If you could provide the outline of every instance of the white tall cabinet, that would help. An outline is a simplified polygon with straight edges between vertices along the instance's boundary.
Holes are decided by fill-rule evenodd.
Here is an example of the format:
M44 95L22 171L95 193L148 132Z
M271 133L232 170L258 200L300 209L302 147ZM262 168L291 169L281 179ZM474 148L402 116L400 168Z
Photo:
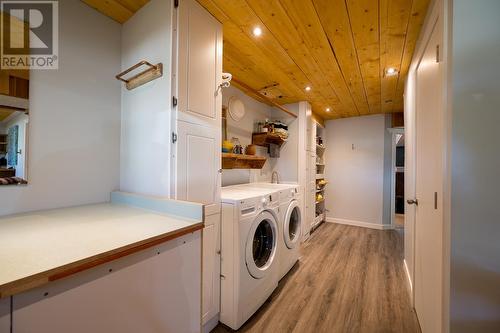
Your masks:
M307 140L306 143L306 159L307 163L306 168L307 175L306 182L306 194L305 198L307 227L310 232L314 224L316 203L315 199L316 189L316 125L312 115L312 110L306 113L306 122L307 126L306 135Z
M174 62L174 100L177 104L173 117L172 149L173 195L176 199L205 203L205 227L203 231L202 272L202 324L212 323L216 325L220 304L220 212L221 166L221 117L222 103L220 85L222 78L222 25L194 0L181 0L177 9L174 22L174 43L177 53L177 63Z

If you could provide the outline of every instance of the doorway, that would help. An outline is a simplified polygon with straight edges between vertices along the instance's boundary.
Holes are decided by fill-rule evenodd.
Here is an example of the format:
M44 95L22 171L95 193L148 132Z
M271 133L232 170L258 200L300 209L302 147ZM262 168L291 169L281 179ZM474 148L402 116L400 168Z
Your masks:
M393 229L397 229L403 231L405 218L404 214L405 210L404 174L405 168L405 141L404 128L391 128L390 130L392 134L392 149L391 172L391 225Z

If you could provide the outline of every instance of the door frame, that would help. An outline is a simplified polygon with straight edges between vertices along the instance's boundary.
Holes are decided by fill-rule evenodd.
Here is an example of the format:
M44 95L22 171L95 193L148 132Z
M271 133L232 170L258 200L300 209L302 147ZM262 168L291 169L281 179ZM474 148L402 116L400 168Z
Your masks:
M390 217L391 225L391 229L395 229L395 205L396 183L396 170L397 172L396 163L396 149L398 140L401 136L405 134L404 128L389 128L388 130L391 134L391 175L391 213Z
M405 88L405 105L404 109L406 134L405 135L405 198L415 198L416 170L416 104L415 87L416 71L436 23L442 25L443 35L443 44L440 50L440 61L444 61L441 78L443 123L442 136L443 156L443 167L441 171L443 175L443 197L442 201L443 217L443 279L440 291L443 297L441 325L443 333L449 333L450 305L450 275L451 245L450 241L451 231L451 158L452 99L451 60L452 22L453 15L452 10L452 0L436 0L431 3L419 37L411 63ZM409 285L409 290L412 306L414 306L415 246L415 208L405 203L405 258L404 263ZM406 234L410 237L410 242L406 242Z

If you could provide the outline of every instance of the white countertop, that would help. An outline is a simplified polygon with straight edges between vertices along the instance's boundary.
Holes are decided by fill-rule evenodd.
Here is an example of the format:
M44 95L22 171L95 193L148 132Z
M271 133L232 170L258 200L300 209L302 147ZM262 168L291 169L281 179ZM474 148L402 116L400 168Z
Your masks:
M32 279L41 279L44 274L52 274L58 269L75 263L93 259L132 246L143 245L149 241L187 230L197 230L202 228L203 221L168 215L120 204L105 203L100 204L36 212L16 215L0 218L0 298L10 293L9 289L24 289L16 284L33 283Z

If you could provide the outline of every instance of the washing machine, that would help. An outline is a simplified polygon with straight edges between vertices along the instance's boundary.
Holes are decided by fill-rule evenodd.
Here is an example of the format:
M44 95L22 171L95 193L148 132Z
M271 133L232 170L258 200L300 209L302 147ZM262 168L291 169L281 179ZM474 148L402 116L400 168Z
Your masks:
M234 186L233 188L245 189L249 190L256 189L264 190L266 189L279 191L279 200L278 239L278 243L279 279L283 278L290 270L298 260L300 255L299 251L303 217L301 197L300 192L300 188L298 184L288 184L258 183L253 183L243 184Z
M279 212L279 192L268 189L244 189L223 187L221 192L222 206L221 247L221 304L220 321L233 329L237 330L256 312L272 293L278 284L279 264L278 260L279 232L278 228Z

